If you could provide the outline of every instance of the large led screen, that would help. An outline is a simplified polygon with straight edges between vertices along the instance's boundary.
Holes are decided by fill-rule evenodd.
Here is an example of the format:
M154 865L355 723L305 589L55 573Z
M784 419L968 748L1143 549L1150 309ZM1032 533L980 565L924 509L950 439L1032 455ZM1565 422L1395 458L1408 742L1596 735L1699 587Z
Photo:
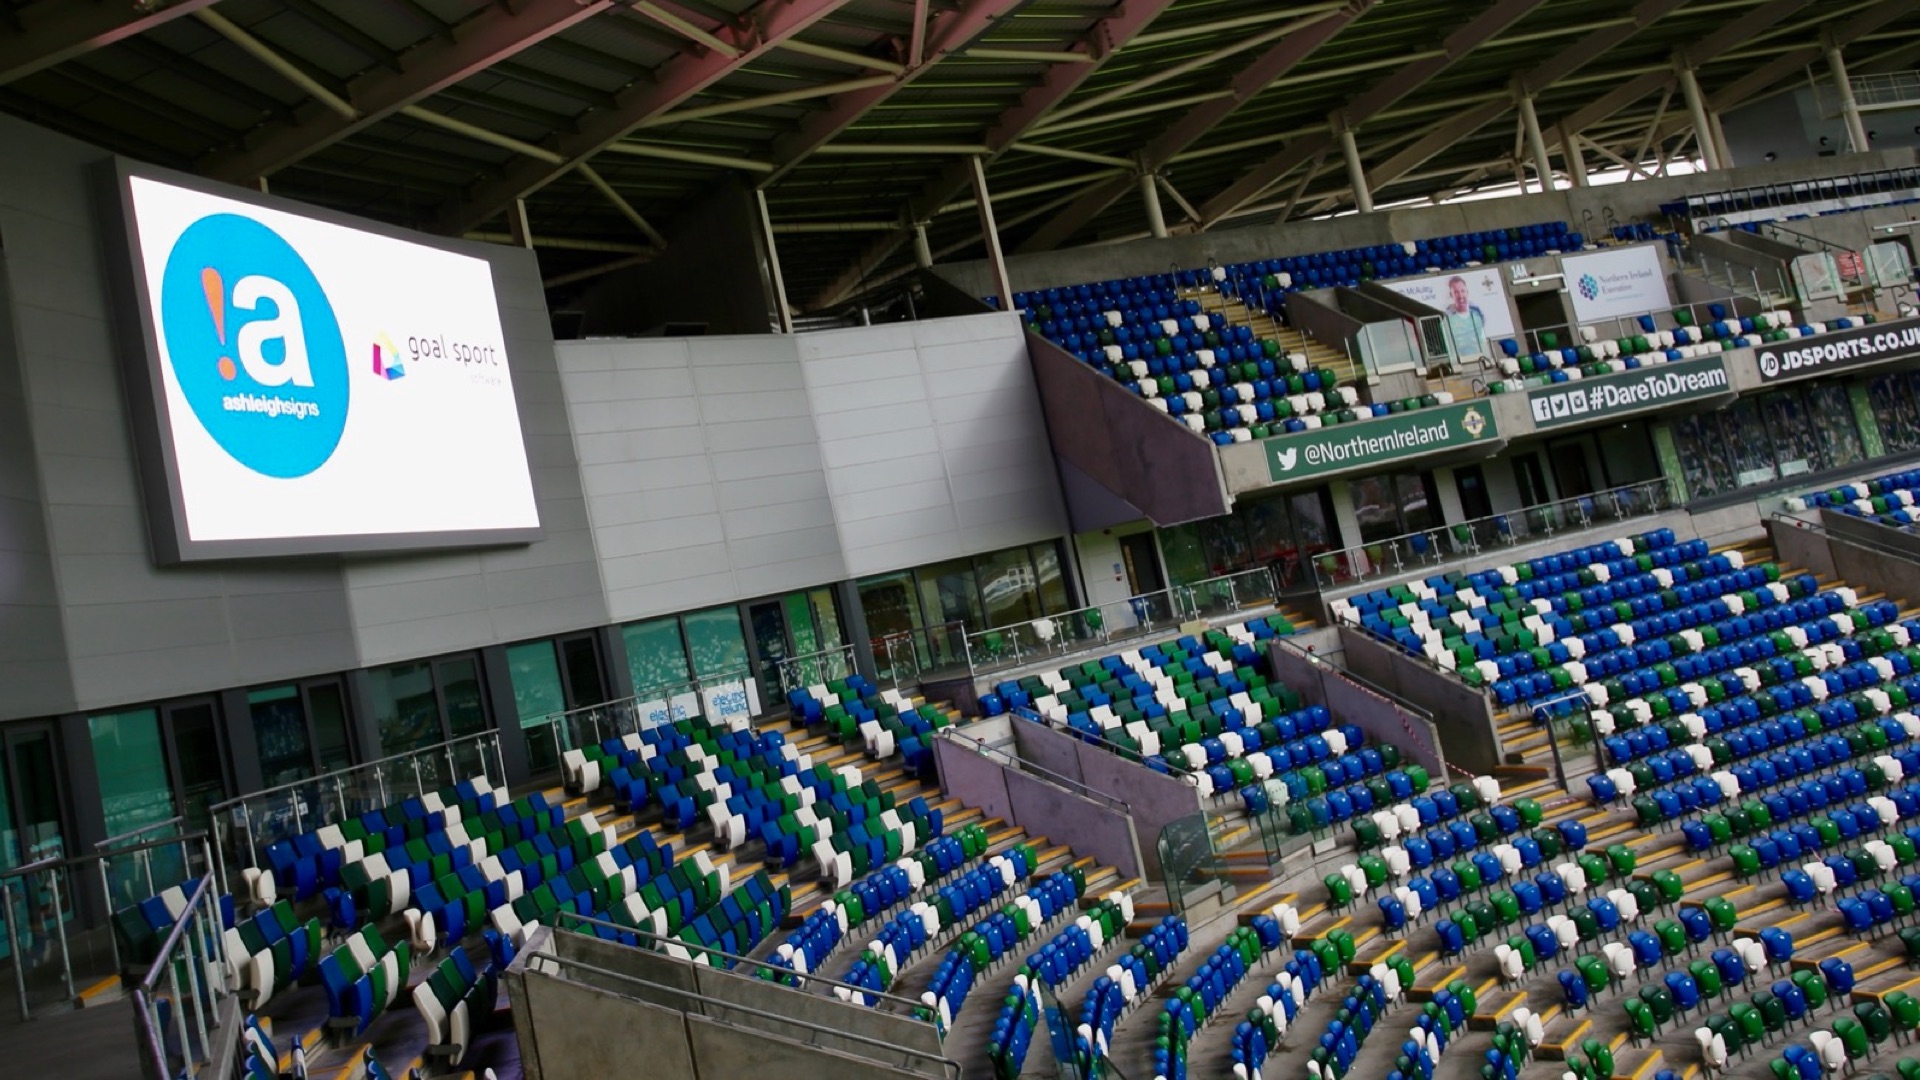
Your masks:
M146 452L158 455L171 521L155 523L156 554L163 560L398 549L526 540L538 535L539 522L489 262L452 251L143 175L121 175L119 183L132 241L133 274L155 416Z

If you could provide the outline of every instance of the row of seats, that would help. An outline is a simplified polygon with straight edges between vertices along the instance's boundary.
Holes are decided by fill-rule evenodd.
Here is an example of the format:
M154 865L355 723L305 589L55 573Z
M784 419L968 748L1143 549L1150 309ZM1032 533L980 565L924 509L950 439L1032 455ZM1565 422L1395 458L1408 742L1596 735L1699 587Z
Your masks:
M975 821L948 835L935 839L915 855L875 871L815 907L777 949L769 962L775 967L802 974L817 971L848 934L931 885L940 883L984 855L989 841L984 826ZM776 977L771 968L760 969L765 978Z
M317 917L299 923L288 900L279 900L224 931L225 951L229 968L229 985L246 995L251 1007L257 1009L318 967L322 950L322 928Z
M1871 1057L1896 1031L1910 1036L1920 1025L1920 1005L1909 994L1897 993L1878 1001L1871 999L1855 1004L1851 1015L1834 1018L1830 1028L1810 1032L1807 1044L1791 1043L1771 1065L1776 1080L1819 1080L1827 1074L1840 1072Z
M1031 956L1015 976L1013 988L996 1019L989 1038L988 1055L997 1075L1011 1080L1020 1074L1040 1015L1034 1004L1038 989L1043 986L1055 992L1096 960L1106 946L1119 939L1131 914L1131 898L1116 892L1056 935L1054 939ZM951 1026L952 1016L941 1019L942 1031Z
M1732 1054L1739 1054L1768 1040L1790 1022L1810 1017L1831 1000L1837 1005L1845 1002L1855 982L1851 967L1843 958L1831 957L1822 961L1817 969L1796 970L1790 979L1777 980L1769 989L1756 992L1748 1001L1732 1003L1726 1012L1709 1014L1693 1032L1704 1062L1717 1072L1725 1069Z
M543 884L531 893L493 911L492 923L505 939L518 947L532 926L546 923L563 911L598 917L661 937L676 936L719 904L730 892L730 871L725 864L715 864L703 849L677 862L662 862L662 868L654 872L651 861L639 859L611 874L599 859Z
M1672 904L1681 891L1676 878L1671 883L1630 877L1635 856L1623 844L1608 848L1609 859L1589 852L1526 880L1515 873L1510 888L1473 901L1434 924L1443 955L1457 955L1472 947L1480 938L1562 904L1570 905L1589 889L1600 890L1611 877L1620 880L1624 886L1587 899L1583 907L1569 907L1569 917L1578 925L1611 932L1623 918L1636 919L1642 910ZM1409 888L1425 910L1475 891L1456 872L1433 874L1433 881L1447 884L1437 896L1416 878ZM1491 883L1480 882L1481 886L1491 889Z
M1585 238L1562 221L1536 223L1505 229L1468 232L1433 238L1234 264L1221 268L1222 290L1264 310L1270 310L1290 291L1341 286L1352 287L1368 280L1396 278L1583 249Z
M1824 490L1807 492L1785 500L1789 512L1802 513L1809 509L1831 509L1852 517L1864 518L1886 526L1905 530L1920 520L1920 511L1915 510L1916 500L1920 500L1920 470L1904 470Z
M281 1066L282 1058L270 1033L257 1014L250 1012L243 1017L240 1036L236 1044L236 1053L239 1060L236 1075L248 1080L307 1080L308 1076L305 1048L296 1041L292 1046L287 1059L288 1067L283 1070Z
M496 792L484 775L423 796L409 798L337 823L325 823L304 833L269 844L265 850L270 877L265 872L246 877L255 898L263 900L288 889L296 900L306 901L328 886L337 885L344 866L473 819L465 830L470 837L499 828L517 829L525 834L534 827L521 821L545 809L544 800L523 800L518 804L505 804L503 792Z
M1328 1024L1309 1056L1309 1071L1325 1080L1342 1080L1352 1067L1354 1059L1382 1018L1391 1000L1387 986L1369 974L1360 975L1352 992L1346 996L1337 1014ZM1388 978L1397 981L1397 976L1388 968Z
M406 991L413 954L408 943L399 941L390 947L375 927L369 926L355 934L320 961L319 969L327 1000L328 1026L346 1030L356 1038Z
M1191 944L1188 927L1180 916L1168 915L1148 930L1126 955L1096 978L1082 1002L1075 1031L1074 1051L1080 1074L1094 1080L1104 1076L1111 1041L1117 1024L1137 1007L1153 1000L1157 986L1172 973L1176 962ZM1320 981L1321 973L1312 955L1290 961L1287 969L1308 979L1308 991Z
M436 939L455 943L488 922L488 915L522 899L548 879L569 873L584 862L598 863L597 875L622 878L622 893L633 892L673 866L672 845L659 845L651 832L643 830L624 843L614 843L612 830L583 827L576 829L561 828L443 876L414 891L411 907L403 913L418 951L429 951Z
M476 971L464 949L454 948L428 977L413 988L413 1001L425 1024L427 1039L426 1054L456 1067L462 1064L475 1035L490 1021L497 1002L497 974L492 970Z
M994 856L939 890L931 902L922 900L897 915L882 928L858 957L843 981L850 985L883 991L890 990L897 975L929 944L938 940L943 933L967 920L1007 890L1027 881L1036 870L1034 852L1024 845Z
M159 949L174 926L186 914L189 900L188 893L201 879L196 878L163 889L151 896L113 912L110 920L117 942L122 969L138 970L143 974L157 957ZM222 935L235 927L235 903L230 893L216 896L214 903L220 914Z
M1234 1030L1231 1045L1234 1080L1259 1080L1269 1053L1280 1046L1282 1038L1310 999L1311 990L1299 974L1284 968L1275 977L1261 997ZM1299 967L1298 961L1289 967Z
M1562 343L1557 332L1542 332L1536 352L1523 353L1520 343L1512 339L1502 339L1497 367L1506 378L1490 384L1489 393L1519 392L1564 382L1609 375L1665 363L1704 358L1735 349L1790 341L1873 323L1873 316L1841 317L1829 322L1814 321L1796 322L1790 311L1774 310L1750 316L1731 316L1724 305L1715 303L1708 308L1713 321L1695 325L1690 308L1674 309L1672 329L1657 329L1654 315L1639 315L1641 333L1610 339L1598 339L1595 327L1581 326L1579 343Z
M931 763L931 734L951 724L952 718L932 705L918 706L897 689L878 690L869 680L857 673L845 679L789 690L788 701L793 715L806 724L825 723L830 733L843 743L859 738L869 758L886 761L899 752L908 771L923 776Z
M1171 996L1156 1019L1157 1033L1153 1054L1155 1080L1187 1080L1187 1048L1194 1035L1218 1015L1222 1005L1265 955L1282 945L1281 926L1271 914L1255 916L1250 924L1235 927L1216 951L1204 959L1195 974Z

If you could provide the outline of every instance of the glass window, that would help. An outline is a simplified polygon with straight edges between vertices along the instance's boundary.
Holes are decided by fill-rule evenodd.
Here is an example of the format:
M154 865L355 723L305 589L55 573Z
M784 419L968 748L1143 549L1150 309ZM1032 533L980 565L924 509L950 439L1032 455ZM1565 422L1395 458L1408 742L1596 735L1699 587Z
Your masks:
M311 726L322 772L331 772L345 767L351 762L351 751L348 732L347 713L343 689L336 680L310 684L306 688Z
M1431 473L1424 472L1416 474L1399 474L1394 477L1395 492L1401 516L1400 526L1402 533L1431 530L1442 524L1439 509L1431 489Z
M720 676L737 676L748 669L748 654L738 611L736 607L728 606L689 614L684 617L686 639L695 675L702 679Z
M1285 499L1277 498L1242 505L1236 512L1245 519L1251 555L1254 561L1261 564L1283 562L1295 555L1296 547Z
M370 698L381 743L381 756L390 756L443 741L437 698L434 691L431 664L422 661L375 669L369 672Z
M965 621L969 627L985 627L974 570L969 559L957 559L921 568L916 573L923 610L931 622Z
M1868 397L1886 449L1890 453L1899 453L1920 447L1920 406L1914 390L1914 380L1920 373L1896 373L1877 377L1868 382Z
M790 593L781 599L784 610L784 620L791 638L793 656L805 656L819 652L823 647L816 629L808 596L804 593Z
M1198 525L1189 523L1160 530L1161 548L1168 576L1172 585L1185 585L1210 577L1208 560Z
M559 669L552 641L538 641L509 646L506 653L518 721L521 727L530 726L553 714L565 711L566 705Z
M1805 405L1797 387L1764 395L1760 400L1760 410L1766 421L1768 435L1773 441L1778 459L1779 476L1789 477L1826 468L1816 433L1805 414Z
M1247 538L1244 520L1235 515L1209 519L1200 523L1201 533L1207 549L1210 577L1226 576L1249 568L1253 565L1252 550Z
M209 828L210 818L207 808L225 798L227 790L214 706L208 701L170 707L169 716L174 754L178 764L181 786L180 801L191 829L202 830Z
M987 615L987 626L996 627L1032 620L1040 615L1038 591L1030 557L1025 548L1015 548L992 553L978 559L978 573Z
M1732 490L1735 484L1731 456L1727 451L1720 427L1718 413L1700 413L1679 418L1672 423L1676 452L1682 466L1687 491L1691 498L1704 498Z
M1722 427L1733 460L1735 484L1746 486L1775 480L1778 475L1771 442L1757 402L1750 398L1742 398L1721 414Z
M313 755L299 691L294 684L248 691L248 700L263 784L270 787L313 776Z
M877 640L888 635L906 633L924 626L915 596L911 572L900 572L863 579L858 584L862 608L870 635Z
M437 672L450 737L469 735L485 730L488 724L487 712L476 658L463 657L439 662Z
M157 711L147 708L89 716L89 728L107 835L115 836L173 817L175 808ZM128 859L125 867L116 865L124 860L114 860L109 870L110 905L116 909L149 895L144 888L144 873Z
M1859 426L1846 385L1836 382L1826 382L1807 387L1808 406L1807 415L1816 432L1815 445L1819 447L1823 468L1841 468L1862 460L1864 455Z
M1066 577L1062 572L1059 541L1032 545L1030 550L1034 565L1042 606L1045 612L1052 614L1071 610L1072 604Z
M817 648L822 650L836 648L846 644L838 615L836 595L833 589L822 588L809 591L807 595L817 638Z
M665 687L680 687L688 682L688 672L685 648L681 637L679 619L670 617L623 625L622 632L631 677L635 691L644 697L649 690Z

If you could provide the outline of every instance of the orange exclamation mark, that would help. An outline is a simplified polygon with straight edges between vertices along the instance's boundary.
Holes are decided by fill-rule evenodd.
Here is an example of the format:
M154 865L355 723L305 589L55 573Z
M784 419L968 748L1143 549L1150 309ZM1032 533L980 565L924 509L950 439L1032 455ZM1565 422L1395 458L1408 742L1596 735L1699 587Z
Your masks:
M226 342L223 280L218 270L211 267L205 267L201 276L204 292L219 341L224 346ZM230 381L236 377L237 370L232 358L223 355L218 359L217 368L223 379Z

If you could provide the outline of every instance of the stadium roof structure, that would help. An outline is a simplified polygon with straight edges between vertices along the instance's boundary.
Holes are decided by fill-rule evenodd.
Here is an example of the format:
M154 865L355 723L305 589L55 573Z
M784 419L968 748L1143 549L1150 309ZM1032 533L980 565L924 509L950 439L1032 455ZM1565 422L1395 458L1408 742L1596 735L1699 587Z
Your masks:
M1920 63L1920 6L1909 0L1308 0L268 0L0 0L0 108L133 157L428 231L493 239L531 236L552 289L656 256L667 224L730 175L763 193L794 306L826 311L895 280L914 265L916 225L936 259L976 258L982 249L974 189L977 160L1009 253L1148 234L1143 184L1156 186L1173 232L1269 223L1353 207L1341 132L1349 129L1376 202L1443 197L1486 182L1510 183L1527 161L1521 116L1529 103L1552 145L1573 137L1594 164L1648 170L1692 139L1682 71L1695 72L1705 108L1715 114L1825 74L1824 45L1843 45L1853 75L1902 70Z

